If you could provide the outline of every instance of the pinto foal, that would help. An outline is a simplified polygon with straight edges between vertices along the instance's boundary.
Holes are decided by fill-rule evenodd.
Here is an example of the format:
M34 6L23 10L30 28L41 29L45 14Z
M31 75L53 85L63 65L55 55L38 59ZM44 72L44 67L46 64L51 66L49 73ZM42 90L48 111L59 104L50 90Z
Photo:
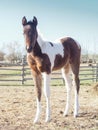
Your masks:
M71 72L73 79L73 84L75 92L75 98L74 113L74 117L78 116L78 109L79 105L78 101L79 89L80 84L79 83L79 72L80 60L80 56L81 50L79 45L76 41L69 37L65 37L59 40L58 43L54 43L43 40L41 36L39 34L37 30L37 26L38 22L36 17L34 17L32 21L26 21L28 20L24 17L23 16L22 22L24 35L27 53L27 59L29 66L30 66L36 90L37 100L37 110L35 118L34 123L38 122L41 110L41 102L42 84L42 77L43 75L44 83L44 92L46 99L47 104L46 113L46 122L50 121L50 80L51 72L55 70L62 69L62 73L65 81L66 82L67 94L67 102L64 113L64 116L68 115L68 112L70 104L70 98L71 94L70 94L72 86L72 81L70 75Z

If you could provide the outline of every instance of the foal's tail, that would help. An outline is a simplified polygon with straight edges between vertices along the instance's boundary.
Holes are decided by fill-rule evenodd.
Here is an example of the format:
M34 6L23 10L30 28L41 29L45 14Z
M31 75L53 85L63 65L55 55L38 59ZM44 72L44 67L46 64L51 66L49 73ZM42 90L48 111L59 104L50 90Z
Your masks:
M79 49L79 54L80 62L81 64L81 47L79 43L78 45Z

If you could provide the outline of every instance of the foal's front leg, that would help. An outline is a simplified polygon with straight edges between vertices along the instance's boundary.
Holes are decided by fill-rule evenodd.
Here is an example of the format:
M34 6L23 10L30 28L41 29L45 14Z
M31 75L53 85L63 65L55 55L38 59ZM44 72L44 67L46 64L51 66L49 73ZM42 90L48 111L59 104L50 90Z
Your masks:
M49 75L45 73L43 74L44 82L44 92L46 99L47 104L46 113L46 120L44 121L49 122L50 120L50 75Z
M42 89L41 91L42 87L42 78L41 74L34 74L33 72L33 78L36 92L37 100L36 98L37 102L37 109L35 118L34 123L37 123L38 122L41 111L41 95L42 91L41 93Z

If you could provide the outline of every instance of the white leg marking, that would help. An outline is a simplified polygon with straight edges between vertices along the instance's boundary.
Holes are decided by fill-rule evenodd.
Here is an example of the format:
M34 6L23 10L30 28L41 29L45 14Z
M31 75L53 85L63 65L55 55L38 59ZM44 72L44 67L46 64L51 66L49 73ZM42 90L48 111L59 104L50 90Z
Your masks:
M35 118L34 123L37 123L38 122L41 111L41 104L37 98L37 109Z
M75 92L75 99L74 104L75 102L74 107L74 117L77 117L78 115L79 106L78 95L76 88L77 88L76 85L74 78L74 75L73 78L73 85Z
M74 117L77 117L78 115L79 104L78 99L78 95L76 89L75 91L75 99L74 112Z
M47 104L46 113L46 120L44 121L49 122L50 120L50 75L48 75L45 73L43 74L44 78L44 92L46 99Z
M67 98L66 103L67 101L64 113L64 116L67 116L68 114L69 109L70 107L71 95L72 81L70 75L70 73L65 74L64 70L62 68L62 74L65 80L67 92Z

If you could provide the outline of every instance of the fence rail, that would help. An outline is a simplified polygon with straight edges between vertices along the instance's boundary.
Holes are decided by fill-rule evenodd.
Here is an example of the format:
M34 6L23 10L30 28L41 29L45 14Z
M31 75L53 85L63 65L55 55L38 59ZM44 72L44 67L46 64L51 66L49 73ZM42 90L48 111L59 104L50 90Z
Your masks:
M18 84L22 84L26 85L29 84L33 84L33 82L31 74L29 67L25 64L24 59L23 59L21 64L0 64L1 68L0 66L0 85L4 85L5 84L10 85L8 84L12 85L11 84L15 85ZM95 64L91 66L85 65L86 66L82 65L80 67L80 73L79 75L81 84L83 81L84 83L89 82L97 82L98 80L98 64ZM53 72L52 75L52 82L55 82L55 84L64 84L64 79L63 79L61 74L60 71L56 71L58 72Z

